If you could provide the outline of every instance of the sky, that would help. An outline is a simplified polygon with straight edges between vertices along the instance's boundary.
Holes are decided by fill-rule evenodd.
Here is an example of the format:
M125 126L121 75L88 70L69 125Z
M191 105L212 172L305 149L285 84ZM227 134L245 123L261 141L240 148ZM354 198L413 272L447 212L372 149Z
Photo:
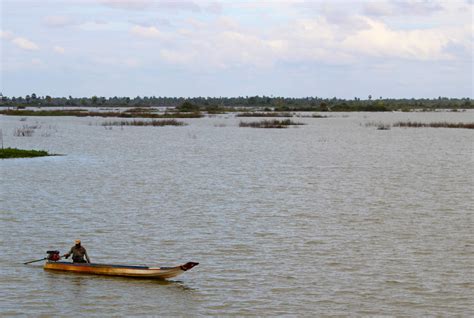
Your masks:
M473 97L473 22L474 4L473 0L427 1L401 0L353 1L283 0L250 1L229 0L0 0L0 69L1 73L0 90L6 96L23 96L34 93L40 96L170 96L188 97L201 96L266 96L342 98L352 99L356 97L366 99L368 95L386 98L402 98Z

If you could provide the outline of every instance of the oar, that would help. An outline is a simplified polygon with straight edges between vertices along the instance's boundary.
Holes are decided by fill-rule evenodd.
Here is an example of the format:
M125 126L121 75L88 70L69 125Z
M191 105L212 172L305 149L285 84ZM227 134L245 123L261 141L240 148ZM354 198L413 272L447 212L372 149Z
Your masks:
M42 261L48 259L48 257L46 257L41 259L40 259L27 262L23 263L24 265L36 262Z

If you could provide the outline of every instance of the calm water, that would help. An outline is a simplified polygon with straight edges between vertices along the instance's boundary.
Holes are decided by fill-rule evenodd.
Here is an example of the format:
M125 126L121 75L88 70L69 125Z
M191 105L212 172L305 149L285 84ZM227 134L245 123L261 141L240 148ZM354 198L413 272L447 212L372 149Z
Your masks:
M30 117L24 122L18 117L0 117L5 146L42 149L67 156L0 161L0 315L71 315L79 313L85 316L138 315L180 316L275 316L351 315L410 316L470 316L474 315L473 131L462 129L392 129L384 132L364 124L373 121L389 123L401 120L473 122L474 113L340 113L325 119L300 118L308 125L282 130L238 128L239 119L229 116L188 120L186 127L118 127L108 130L98 124L107 119ZM68 250L76 238L81 238L93 261L107 263L161 265L176 265L189 261L201 262L198 267L169 282L52 273L43 271L41 263L24 266L22 262L43 257L47 249ZM40 127L32 137L13 137L14 128L37 123Z

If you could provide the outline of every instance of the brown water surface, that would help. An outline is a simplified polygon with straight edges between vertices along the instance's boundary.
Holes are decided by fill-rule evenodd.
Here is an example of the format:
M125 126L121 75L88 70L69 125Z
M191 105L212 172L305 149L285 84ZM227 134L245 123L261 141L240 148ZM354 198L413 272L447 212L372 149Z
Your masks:
M460 113L340 113L324 119L301 118L307 125L294 128L274 130L239 128L237 119L230 115L209 118L184 120L190 124L184 127L130 127L106 129L100 125L102 118L31 117L24 121L17 117L0 116L5 146L40 149L67 156L0 161L0 315L167 316L323 316L472 316L474 283L473 194L473 131L464 129L398 128L382 131L364 124L373 121L390 123L403 120L473 122L473 112ZM81 238L93 261L105 263L161 265L175 265L189 261L201 262L199 266L170 282L53 273L43 271L40 263L24 266L22 262L40 257L49 249L67 250L76 238ZM25 124L40 124L33 137L13 137L13 130Z

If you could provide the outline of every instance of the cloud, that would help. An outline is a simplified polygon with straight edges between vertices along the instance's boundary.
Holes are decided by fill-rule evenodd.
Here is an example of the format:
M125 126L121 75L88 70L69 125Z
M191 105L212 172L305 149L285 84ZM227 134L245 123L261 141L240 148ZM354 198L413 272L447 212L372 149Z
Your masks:
M205 10L211 13L216 14L221 14L223 10L223 7L221 3L217 2L210 2L205 8Z
M390 16L411 15L420 16L429 15L435 12L443 9L438 1L430 1L408 0L390 0L381 0L377 1L373 1L365 3L363 10L366 15L373 16Z
M168 0L166 1L159 1L158 0L157 5L160 9L164 9L176 11L186 11L197 12L201 11L201 7L193 1L185 1L187 0L177 1Z
M154 18L141 19L137 19L135 18L127 20L130 24L148 27L150 26L157 25L161 27L171 27L172 23L168 19L159 17L152 17Z
M4 39L11 42L13 44L19 48L25 50L32 51L39 50L39 46L35 43L34 42L23 37L19 37L14 34L13 32L0 30L0 38Z
M393 30L381 22L375 20L367 19L367 23L370 25L369 29L362 30L353 35L346 38L342 43L341 48L353 53L360 53L369 56L391 57L412 59L415 60L440 60L453 58L445 49L450 42L456 42L459 35L459 29L444 30L436 29L404 30Z
M101 3L106 6L118 9L123 9L142 10L148 8L152 3L152 1L150 0L100 0L100 4Z
M55 16L48 16L44 17L43 22L46 26L54 28L59 28L74 25L78 23L78 22L74 20L74 19L67 16L64 16L59 15Z
M38 45L31 41L25 38L21 37L15 37L11 42L18 47L24 50L28 50L32 51L39 50L39 49Z
M219 17L216 21L216 24L220 30L227 29L235 30L240 28L240 25L238 21L232 17L226 16L221 16L223 17Z
M375 57L389 60L404 59L415 61L438 61L455 59L459 54L451 51L459 51L461 46L465 49L472 44L468 27L462 26L409 29L400 30L375 18L364 17L359 15L349 16L349 20L337 23L323 15L310 18L289 20L286 24L260 29L241 25L236 19L219 17L211 21L187 19L182 27L174 32L162 32L153 27L134 27L131 32L144 38L167 38L166 48L163 43L151 42L160 53L160 58L165 62L191 68L224 68L241 67L270 68L280 63L295 64L320 63L332 65L346 65L358 63L363 59L369 60Z
M366 15L373 16L386 16L393 15L393 7L386 1L380 1L376 2L369 2L365 4L363 10Z
M8 31L6 31L0 30L0 38L3 39L9 40L13 38L13 36L14 36L12 32Z
M65 53L65 49L63 47L59 46L54 46L53 49L53 51L59 54L63 54Z
M221 69L245 66L253 66L259 68L267 68L272 66L278 59L278 55L282 52L286 52L288 48L285 41L267 39L263 39L255 35L251 32L247 33L232 29L213 32L211 31L216 26L212 24L198 28L194 28L183 30L180 34L181 39L177 42L173 42L172 48L164 48L160 50L160 56L162 60L168 63L182 66L186 66L194 69L204 67L208 67Z
M221 3L217 1L202 1L180 0L98 0L101 4L112 8L126 10L155 10L159 11L192 12L196 13L199 12L205 12L213 14L219 14L222 12L223 8Z
M159 31L156 27L151 26L147 27L138 25L136 25L131 28L130 32L134 35L145 38L161 38L163 37L163 33Z

